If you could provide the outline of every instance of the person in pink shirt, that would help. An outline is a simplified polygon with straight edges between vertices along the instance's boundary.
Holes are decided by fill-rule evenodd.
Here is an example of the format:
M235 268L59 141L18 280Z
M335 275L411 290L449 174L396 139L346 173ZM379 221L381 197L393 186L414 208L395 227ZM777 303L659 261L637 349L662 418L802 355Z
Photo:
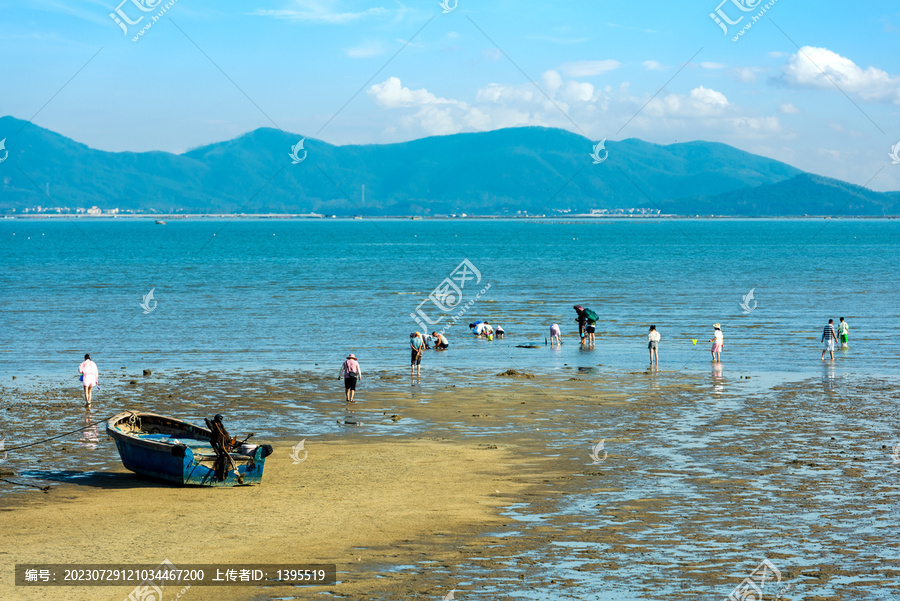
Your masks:
M97 365L91 359L89 354L85 354L84 360L79 366L78 370L81 375L81 379L83 387L85 406L90 406L92 398L92 388L99 385L99 373Z
M355 355L351 353L342 365L339 375L339 380L342 376L344 378L345 388L346 402L351 403L355 402L354 399L357 382L361 379L361 370L359 364Z

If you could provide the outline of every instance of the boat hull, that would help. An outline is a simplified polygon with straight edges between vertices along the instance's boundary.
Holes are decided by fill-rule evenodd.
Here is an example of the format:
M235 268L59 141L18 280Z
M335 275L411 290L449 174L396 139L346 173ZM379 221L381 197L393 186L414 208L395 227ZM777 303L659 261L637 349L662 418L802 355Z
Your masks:
M261 484L266 458L273 451L270 445L255 446L246 453L229 453L240 479L230 467L224 479L217 479L214 466L216 457L209 443L212 433L207 429L169 417L143 412L123 412L107 422L107 433L114 441L125 468L142 476L179 485L213 487L226 487Z

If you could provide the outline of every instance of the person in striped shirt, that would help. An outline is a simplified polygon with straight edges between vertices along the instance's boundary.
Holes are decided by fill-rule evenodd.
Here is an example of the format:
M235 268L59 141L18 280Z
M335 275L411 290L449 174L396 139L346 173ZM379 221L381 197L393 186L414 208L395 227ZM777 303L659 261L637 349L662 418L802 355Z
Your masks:
M830 352L830 358L833 362L834 358L835 343L838 342L833 323L833 319L829 319L828 323L824 328L822 338L823 346L822 359L820 360L824 361L826 352Z

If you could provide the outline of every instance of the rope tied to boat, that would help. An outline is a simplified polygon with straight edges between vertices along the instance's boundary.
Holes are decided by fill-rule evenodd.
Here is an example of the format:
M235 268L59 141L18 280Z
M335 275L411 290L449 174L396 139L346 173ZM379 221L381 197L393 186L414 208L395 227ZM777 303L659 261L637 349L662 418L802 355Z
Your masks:
M6 460L8 452L27 448L55 440L74 433L81 432L101 423L106 422L115 415L111 415L106 418L92 422L83 427L54 436L26 444L13 447L6 449L0 442L0 450L4 453L1 462ZM0 481L15 485L36 488L44 492L48 491L52 488L48 485L38 485L27 483L13 481L5 478L0 478Z
M74 433L81 432L101 423L106 422L115 415L111 415L106 418L92 422L87 425L77 429L65 432L61 434L26 444L6 449L1 449L5 452L9 452L34 446L60 438Z

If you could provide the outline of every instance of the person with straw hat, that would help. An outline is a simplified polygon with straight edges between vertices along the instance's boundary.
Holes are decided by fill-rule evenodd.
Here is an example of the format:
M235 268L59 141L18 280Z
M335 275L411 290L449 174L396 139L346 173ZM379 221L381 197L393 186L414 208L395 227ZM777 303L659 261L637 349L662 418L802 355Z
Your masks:
M339 380L342 376L344 378L346 402L351 403L355 402L354 399L357 382L361 379L361 369L355 355L352 353L347 356L346 360L342 365L339 375Z
M713 362L720 363L720 354L724 346L723 337L720 324L716 323L714 326L714 338L709 340L712 344L711 350Z

